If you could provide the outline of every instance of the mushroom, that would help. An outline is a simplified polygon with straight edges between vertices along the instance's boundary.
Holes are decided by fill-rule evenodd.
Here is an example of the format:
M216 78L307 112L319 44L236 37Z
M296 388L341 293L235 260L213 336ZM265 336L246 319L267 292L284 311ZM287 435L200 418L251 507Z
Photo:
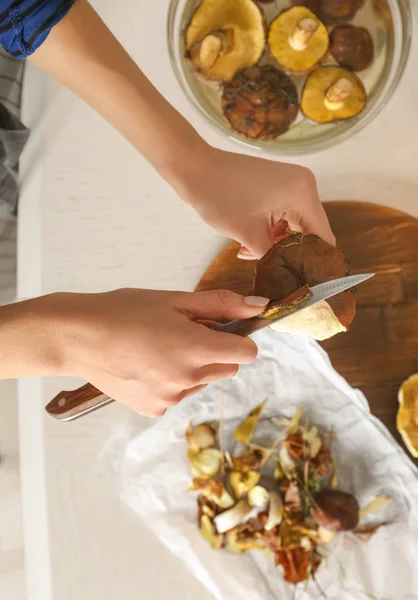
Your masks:
M362 82L355 74L341 67L331 66L318 68L308 76L302 93L301 110L308 119L320 123L327 123L352 118L361 112L366 104L367 96Z
M360 8L364 5L365 0L320 0L319 5L319 15L329 24L338 23L352 19Z
M408 378L401 386L398 393L399 407L397 417L397 428L401 435L405 444L410 452L414 457L418 458L418 373Z
M294 233L275 244L265 256L258 261L251 293L279 300L290 295L293 291L305 285L311 286L348 275L349 271L347 260L342 251L314 235L306 235ZM271 325L272 330L308 336L321 340L326 339L340 332L347 331L355 315L355 301L352 292L348 291L299 312Z
M268 38L271 54L286 70L295 75L302 75L312 70L315 66L326 54L329 43L328 33L325 27L312 11L302 6L296 6L281 13L271 24Z
M355 529L359 521L359 515L360 511L358 503L355 497L351 494L338 490L325 489L317 494L314 499L316 504L312 510L312 517L318 525L332 531L343 531Z
M368 30L363 27L358 27L348 24L336 26L332 31L330 37L330 53L339 64L343 67L357 72L366 69L372 64L374 56L373 40Z
M301 5L306 7L313 11L317 16L327 24L335 24L351 20L357 12L364 4L365 0L291 0L291 5L301 6Z
M260 59L264 50L266 37L264 17L261 10L253 0L203 0L193 15L185 34L186 57L195 70L208 80L226 81L231 79L237 71L256 64Z
M298 98L296 86L286 74L270 65L255 66L240 72L230 81L224 84L222 99L222 107L225 119L233 129L249 139L262 139L269 140L274 139L288 130L298 113Z
M194 427L189 423L188 427L186 431L186 440L189 446L194 450L199 450L211 447L215 445L216 435L216 428L213 424L205 423L200 424Z

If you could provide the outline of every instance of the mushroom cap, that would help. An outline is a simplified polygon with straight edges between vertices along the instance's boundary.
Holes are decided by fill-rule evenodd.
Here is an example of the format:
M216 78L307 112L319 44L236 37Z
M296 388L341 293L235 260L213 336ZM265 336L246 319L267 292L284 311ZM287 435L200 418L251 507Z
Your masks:
M240 70L255 64L259 61L264 51L266 38L266 29L264 16L259 6L252 0L202 0L192 17L185 33L185 40L186 56L194 69L200 73L204 78L210 80L225 81L229 80Z
M282 12L271 24L268 36L268 42L272 56L287 70L295 74L303 74L310 71L325 55L328 49L329 41L327 29L314 13L304 6L296 6Z
M373 41L370 33L365 27L359 27L349 24L342 25L337 25L332 31L330 37L330 53L341 66L356 72L361 71L367 68L373 63L374 53Z
M263 258L258 261L251 293L275 300L281 300L289 296L298 289L306 285L309 287L348 275L349 267L345 256L342 251L314 235L293 234L275 244ZM323 340L348 329L355 316L355 300L352 291L342 293L288 317L271 325L272 330L308 336Z
M254 66L239 72L231 81L224 84L222 99L222 107L225 118L231 128L250 139L273 139L287 131L297 115L299 104L296 86L286 74L270 65Z
M306 81L302 92L301 105L301 110L306 117L311 120L320 123L328 123L348 119L353 117L360 113L365 107L367 100L367 95L362 82L357 75L346 69L336 66L324 66L316 69L309 75ZM341 91L345 93L345 87L349 87L349 93L338 102L332 102L328 101L328 96L333 86L337 86L341 84Z

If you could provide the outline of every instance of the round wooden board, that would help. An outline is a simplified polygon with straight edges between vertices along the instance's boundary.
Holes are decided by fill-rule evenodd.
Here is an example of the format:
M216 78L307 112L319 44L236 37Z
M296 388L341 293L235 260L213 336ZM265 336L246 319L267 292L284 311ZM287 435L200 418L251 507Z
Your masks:
M376 276L359 287L356 295L357 305L357 314L350 331L321 343L328 353L335 368L352 386L362 390L369 402L372 411L388 428L398 441L402 441L396 429L397 395L400 383L413 373L418 372L418 220L395 209L374 204L350 201L344 202L326 202L325 207L339 246L346 254L350 262L352 273L365 272L375 272ZM238 244L233 242L218 255L208 268L197 287L197 291L223 288L244 294L250 291L255 263L237 259Z

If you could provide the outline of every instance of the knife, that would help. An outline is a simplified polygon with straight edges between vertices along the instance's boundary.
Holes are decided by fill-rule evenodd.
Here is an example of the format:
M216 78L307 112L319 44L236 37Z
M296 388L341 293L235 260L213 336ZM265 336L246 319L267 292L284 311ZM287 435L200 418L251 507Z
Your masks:
M257 316L249 319L234 320L214 327L212 330L227 333L231 333L245 337L276 322L287 318L318 303L350 289L371 278L375 274L360 274L333 280L309 288L308 300L290 308L286 314L280 314L276 317ZM89 383L75 390L61 392L45 407L48 414L61 421L72 421L110 404L113 400Z

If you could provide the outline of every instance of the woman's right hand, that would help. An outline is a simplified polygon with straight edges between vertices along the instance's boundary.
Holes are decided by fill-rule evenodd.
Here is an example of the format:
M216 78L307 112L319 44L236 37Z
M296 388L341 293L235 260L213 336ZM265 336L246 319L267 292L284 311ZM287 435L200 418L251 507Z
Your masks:
M54 294L7 307L16 326L7 327L7 312L0 312L0 318L6 314L6 327L0 330L0 347L8 347L14 362L10 376L69 375L80 377L90 382L104 393L145 416L158 417L169 407L213 382L235 376L240 364L248 364L256 358L258 348L251 339L213 331L195 321L247 318L257 315L264 309L268 299L246 298L225 290L195 293L154 291L133 289L121 289L112 292L96 294ZM7 352L0 350L0 364L5 364L7 378ZM24 357L19 366L16 362L20 350Z

